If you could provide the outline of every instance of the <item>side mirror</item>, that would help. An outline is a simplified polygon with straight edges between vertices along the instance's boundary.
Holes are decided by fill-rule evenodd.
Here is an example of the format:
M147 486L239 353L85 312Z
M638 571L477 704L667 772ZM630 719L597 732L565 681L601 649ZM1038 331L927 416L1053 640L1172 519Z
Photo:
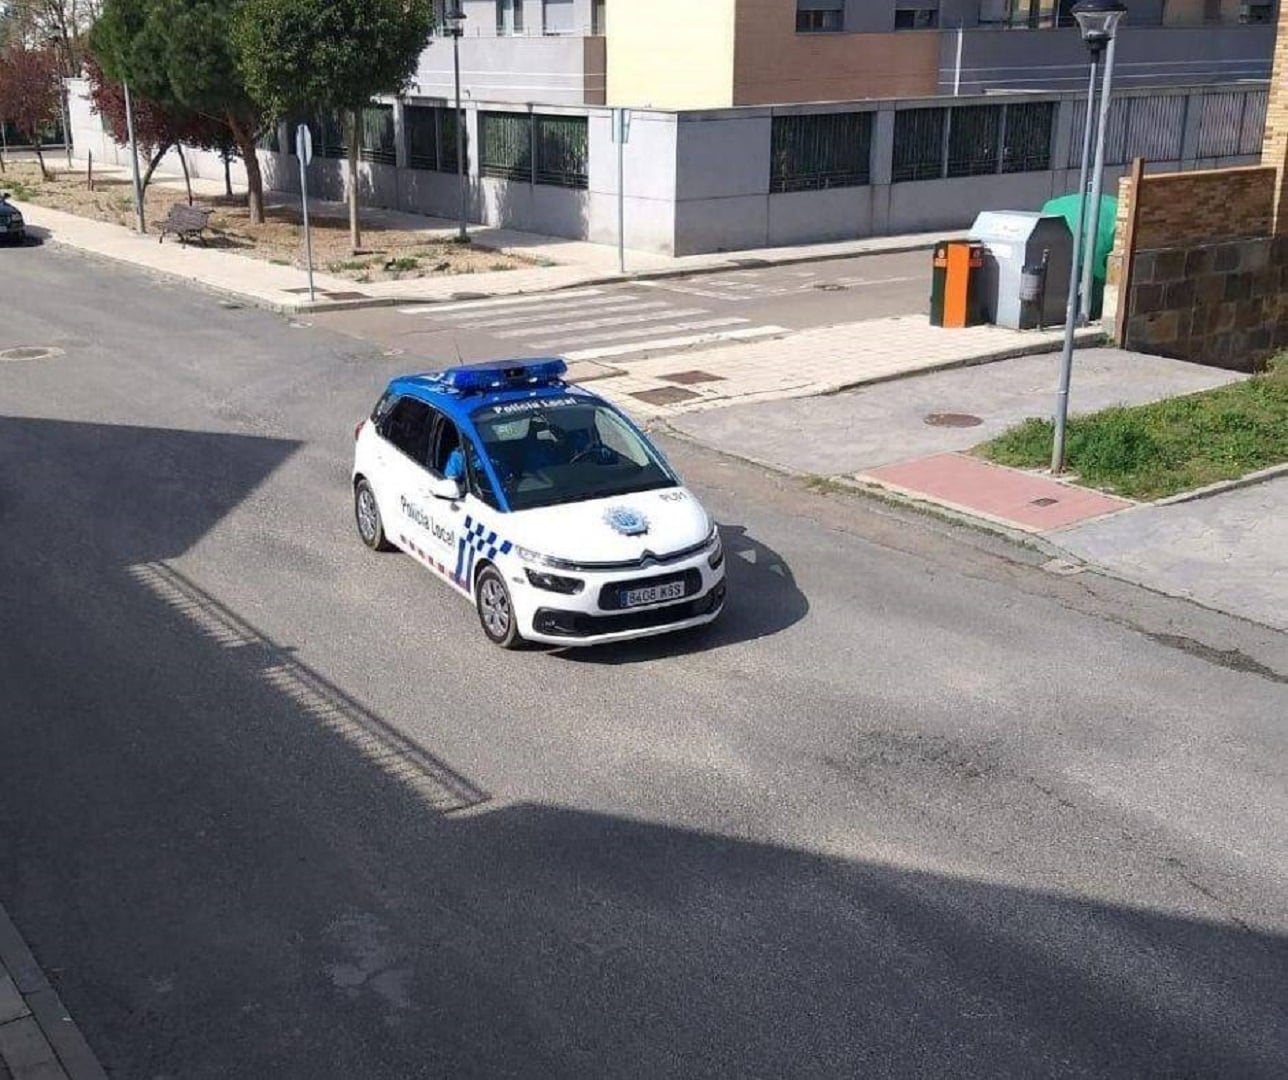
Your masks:
M428 491L434 498L452 501L459 500L462 496L462 488L459 480L443 478L432 480Z

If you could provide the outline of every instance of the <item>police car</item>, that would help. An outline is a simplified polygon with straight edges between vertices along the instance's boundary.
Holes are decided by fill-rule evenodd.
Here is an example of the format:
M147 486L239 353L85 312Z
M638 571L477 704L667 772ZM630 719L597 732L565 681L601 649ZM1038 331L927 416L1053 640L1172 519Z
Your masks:
M567 369L562 359L487 362L394 379L356 432L353 488L356 525L361 540L372 550L402 549L475 604L485 636L506 649L526 640L558 645L589 645L641 637L710 623L720 614L725 598L724 553L715 523L653 445L621 412L589 390L562 381Z

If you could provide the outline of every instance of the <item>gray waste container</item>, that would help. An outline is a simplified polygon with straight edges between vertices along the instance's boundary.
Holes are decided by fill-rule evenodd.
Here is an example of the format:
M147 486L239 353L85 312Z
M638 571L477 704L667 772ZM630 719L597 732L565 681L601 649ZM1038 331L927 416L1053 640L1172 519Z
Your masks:
M985 249L980 296L986 319L1000 326L1018 329L1063 325L1072 253L1072 235L1064 217L1024 211L986 211L978 214L968 238L983 244Z

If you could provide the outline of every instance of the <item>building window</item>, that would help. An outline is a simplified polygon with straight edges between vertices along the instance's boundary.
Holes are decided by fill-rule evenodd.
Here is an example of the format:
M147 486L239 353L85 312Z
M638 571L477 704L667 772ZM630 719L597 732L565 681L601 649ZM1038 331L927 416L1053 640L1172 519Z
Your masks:
M869 181L873 113L863 112L773 117L771 141L771 192L790 192L866 185Z
M577 32L574 0L543 0L542 7L543 31L544 35L571 35Z
M796 32L838 32L844 29L844 0L797 0Z
M1251 0L1241 5L1240 14L1240 22L1247 24L1261 24L1274 22L1275 16L1275 5L1273 0Z
M601 36L606 35L607 31L606 6L606 0L593 0L592 9L592 34Z
M939 19L938 5L925 2L913 3L908 6L903 6L908 0L900 0L900 4L895 11L895 30L933 29L938 27Z
M524 31L523 0L496 0L496 32L498 36L521 35Z

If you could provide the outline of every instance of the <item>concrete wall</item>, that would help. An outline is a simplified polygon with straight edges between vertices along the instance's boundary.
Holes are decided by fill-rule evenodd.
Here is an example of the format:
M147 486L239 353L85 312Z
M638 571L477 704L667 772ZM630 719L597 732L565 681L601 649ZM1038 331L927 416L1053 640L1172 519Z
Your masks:
M1116 49L1114 85L1121 88L1168 85L1174 86L1269 78L1275 38L1275 25L1198 27L1183 29L1124 24ZM975 94L1000 89L1043 90L1086 90L1088 56L1077 29L1009 30L979 29L962 34L961 94ZM940 42L938 88L941 93L952 93L956 64L957 33L943 33ZM1136 20L1135 5L1129 18Z
M736 0L610 0L607 15L608 104L638 107L667 108L707 108L733 105L735 12Z
M690 111L635 110L624 150L626 241L631 248L678 255L967 227L981 210L1034 209L1053 196L1077 190L1077 168L1070 155L1080 94L1043 94L1022 99L1055 103L1049 168L1038 171L894 183L892 161L897 112L902 109L946 107L942 98ZM468 102L465 112L469 143L468 214L473 222L611 244L617 240L617 148L612 139L610 111L602 108L542 106L539 112L587 116L588 182L585 190L481 177L477 158L479 110L506 107L502 103ZM860 111L873 113L868 184L830 189L771 193L771 141L775 116ZM455 175L408 168L400 134L397 165L360 164L360 193L364 203L456 219L460 189ZM1191 172L1203 165L1255 165L1255 157L1233 157L1201 162L1195 156L1205 90L1124 91L1122 97L1135 101L1175 100L1176 129L1166 141L1178 149L1176 159L1150 163L1152 172ZM84 96L73 93L72 128L78 157L91 148L97 160L124 163L126 156L104 135ZM343 162L317 159L311 167L310 189L322 198L342 199L346 194ZM268 186L283 191L298 191L297 162L289 154L260 152ZM194 154L191 163L198 176L222 177L222 163L216 155ZM1118 163L1106 168L1105 187L1110 192L1128 166ZM957 100L959 106L1010 103L990 97ZM402 106L395 105L395 123L401 125ZM1159 132L1150 129L1137 137L1154 139ZM1240 93L1265 94L1254 86ZM234 178L244 177L239 163Z
M462 95L465 99L499 102L565 104L604 104L606 82L604 38L575 36L465 37L460 40ZM454 68L452 39L438 36L422 54L411 92L422 96L454 100Z

